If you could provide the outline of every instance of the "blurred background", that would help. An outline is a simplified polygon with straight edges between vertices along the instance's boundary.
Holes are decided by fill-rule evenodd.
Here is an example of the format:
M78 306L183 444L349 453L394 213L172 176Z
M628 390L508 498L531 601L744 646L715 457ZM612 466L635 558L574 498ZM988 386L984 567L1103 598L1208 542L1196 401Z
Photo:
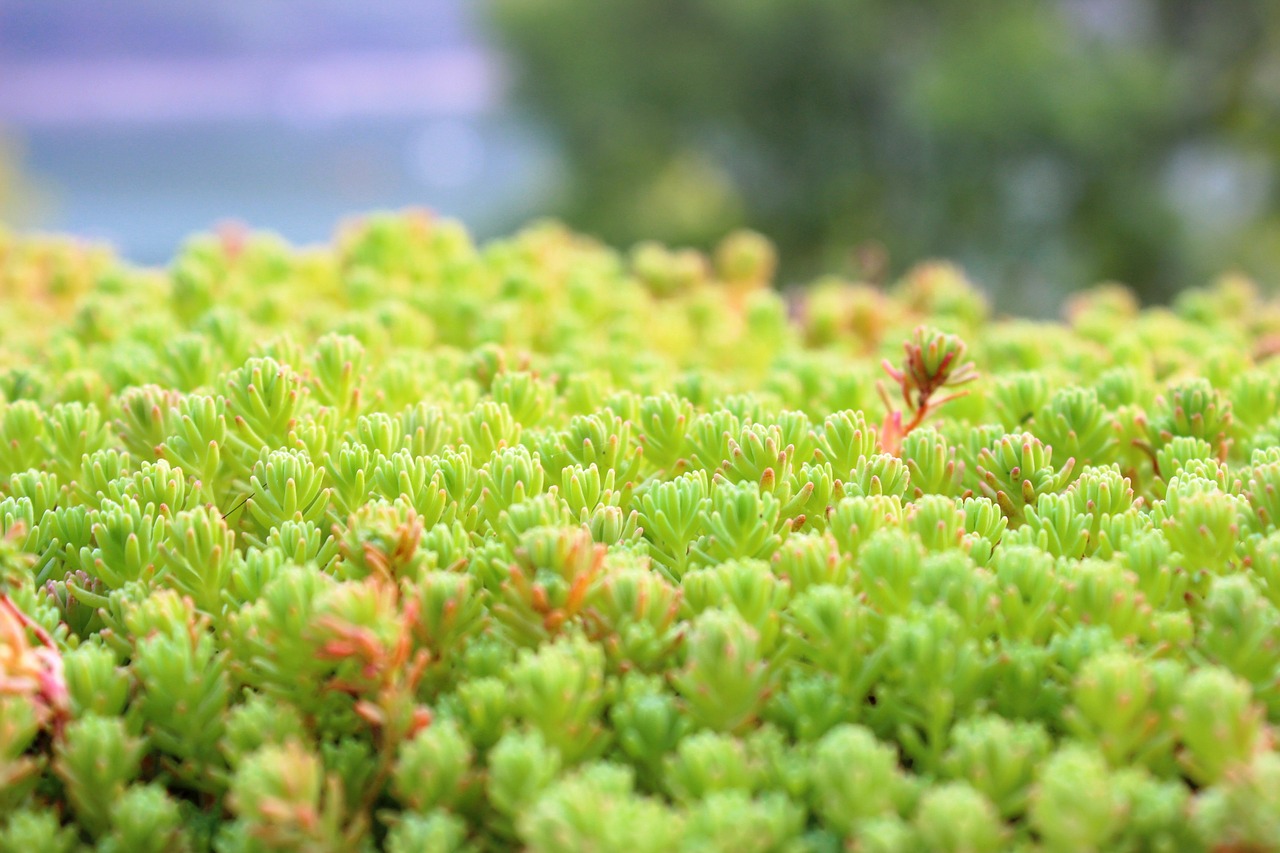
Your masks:
M704 247L735 226L755 227L779 244L784 285L827 273L887 282L918 260L945 256L959 263L1010 313L1051 314L1072 289L1120 280L1154 303L1227 271L1242 271L1272 288L1280 270L1280 3L1248 0L592 0L235 0L201 4L160 0L0 0L0 221L111 240L135 262L163 264L187 234L232 218L303 243L324 240L343 216L416 204L462 219L482 240L552 215L624 249L644 238Z

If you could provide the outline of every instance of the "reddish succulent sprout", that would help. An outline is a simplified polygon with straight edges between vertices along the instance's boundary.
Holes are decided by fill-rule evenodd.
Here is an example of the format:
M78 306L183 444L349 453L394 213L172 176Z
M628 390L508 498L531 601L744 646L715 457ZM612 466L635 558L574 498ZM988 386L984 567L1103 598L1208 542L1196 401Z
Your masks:
M603 545L592 544L593 557L591 567L573 579L562 607L554 607L549 599L546 588L543 584L530 581L519 565L513 563L508 570L508 582L517 593L528 602L531 609L542 618L543 629L554 634L568 621L581 612L585 604L587 594L603 566L606 549Z
M1259 362L1267 360L1280 354L1280 334L1271 333L1262 336L1256 345L1253 355L1255 360Z
M896 454L900 449L902 439L921 424L935 409L951 401L967 395L967 390L955 392L939 399L932 398L941 388L965 384L978 378L973 363L967 362L954 367L956 361L964 352L963 342L945 352L935 368L931 369L925 361L925 347L915 341L908 341L903 343L907 359L903 370L896 368L886 358L882 363L883 368L898 385L906 408L914 414L904 425L902 412L895 409L882 384L877 383L877 388L889 411L881 429L881 443L886 451ZM934 351L947 337L937 336L927 344ZM917 328L916 338L923 337L922 330Z
M62 659L56 644L47 631L18 608L7 594L0 594L0 641L5 649L0 676L0 694L25 696L35 702L39 709L51 715L55 732L59 732L70 713L70 698L65 678ZM33 648L25 635L28 628L36 637L41 646Z
M224 221L217 226L216 230L217 236L226 257L232 262L238 260L243 253L252 235L247 225L240 221Z
M319 622L323 628L338 635L322 644L319 654L322 659L332 660L353 659L362 664L359 675L365 680L363 684L339 678L332 679L328 684L331 689L360 697L374 689L374 698L360 698L355 705L355 712L369 724L384 729L389 721L387 712L405 697L413 697L431 662L430 652L425 649L413 650L412 635L420 616L420 607L415 599L409 598L404 601L400 632L393 646L389 648L367 627L353 625L334 617L326 617ZM430 724L432 717L428 708L415 704L411 710L407 730L401 736L410 737ZM371 578L371 583L386 583Z
M366 683L362 684L334 678L329 687L357 697L354 710L359 717L379 732L383 743L381 757L375 777L379 782L369 785L360 810L366 812L372 807L383 780L391 773L391 763L399 744L431 725L433 716L429 708L417 702L417 691L432 659L427 648L414 651L412 637L420 619L420 607L416 599L407 598L402 601L400 629L393 645L387 646L378 639L371 630L332 618L325 620L325 626L340 635L322 647L321 656L333 658L352 657L364 664L360 674ZM374 584L390 584L388 580L375 575L365 582Z
M379 541L366 541L358 545L359 552L366 564L372 568L374 576L393 581L395 574L395 568L409 563L417 552L423 533L423 527L416 513L411 510L406 521L395 528L392 534L392 541L389 548L387 543ZM350 554L353 549L345 543L341 546L344 554ZM341 529L335 524L334 530Z

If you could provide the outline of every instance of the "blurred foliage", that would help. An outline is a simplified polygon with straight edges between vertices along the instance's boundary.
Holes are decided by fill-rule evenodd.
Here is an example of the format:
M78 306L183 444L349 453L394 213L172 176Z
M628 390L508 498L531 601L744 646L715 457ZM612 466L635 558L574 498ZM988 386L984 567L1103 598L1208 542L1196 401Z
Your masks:
M835 268L872 280L891 276L925 256L959 259L1012 310L1033 310L1050 295L1107 279L1130 283L1147 299L1164 299L1181 287L1234 267L1259 276L1280 261L1280 187L1273 166L1280 144L1280 4L1246 0L1063 0L1043 3L955 0L490 0L490 20L515 69L519 103L549 127L569 165L557 212L574 225L621 244L645 237L704 246L729 228L748 224L777 240L791 281Z

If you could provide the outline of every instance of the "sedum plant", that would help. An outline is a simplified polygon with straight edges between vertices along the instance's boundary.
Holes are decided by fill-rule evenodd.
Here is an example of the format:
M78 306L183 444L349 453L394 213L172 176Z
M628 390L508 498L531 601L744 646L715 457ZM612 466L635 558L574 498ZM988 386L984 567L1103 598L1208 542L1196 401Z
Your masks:
M1277 847L1280 699L1280 430L1273 358L1280 306L1256 288L1214 286L1188 296L1179 310L1144 309L1115 286L1083 295L1062 324L993 317L977 290L947 266L919 269L889 291L827 278L788 305L770 286L772 248L757 235L735 235L712 257L649 243L623 254L551 224L478 246L454 223L412 210L349 221L328 246L299 250L263 233L198 234L165 269L144 270L76 243L0 233L0 791L0 851L762 851L1264 851Z

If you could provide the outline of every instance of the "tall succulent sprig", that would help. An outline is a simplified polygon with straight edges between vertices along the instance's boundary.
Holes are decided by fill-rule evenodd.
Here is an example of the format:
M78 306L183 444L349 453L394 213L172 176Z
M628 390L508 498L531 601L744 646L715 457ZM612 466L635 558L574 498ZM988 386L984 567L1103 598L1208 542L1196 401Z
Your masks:
M904 422L904 413L895 408L883 386L877 386L888 412L881 430L880 443L887 452L896 454L900 450L902 438L916 428L937 408L968 393L966 389L935 399L936 394L944 389L955 388L976 380L978 376L974 363L963 361L967 347L961 338L921 325L915 330L911 339L904 343L905 359L901 367L896 367L886 359L882 364L885 370L897 385L910 419Z

